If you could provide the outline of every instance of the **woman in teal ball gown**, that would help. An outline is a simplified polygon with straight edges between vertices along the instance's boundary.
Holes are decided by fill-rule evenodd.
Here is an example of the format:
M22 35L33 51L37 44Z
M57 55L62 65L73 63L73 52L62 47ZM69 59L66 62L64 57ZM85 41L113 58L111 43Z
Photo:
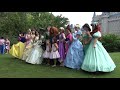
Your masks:
M90 27L87 23L85 24L84 24L82 28L83 28L83 41L82 39L84 48L84 52L85 54L90 44L90 42L92 38L91 34L90 36L90 31L91 31Z
M87 51L82 65L81 68L83 70L90 72L95 72L99 71L104 72L109 72L113 71L116 67L116 66L113 61L111 57L110 57L108 53L105 49L102 44L99 40L99 39L101 36L101 34L100 29L99 29L97 24L91 24L93 29L92 34L91 32L92 38L92 39Z

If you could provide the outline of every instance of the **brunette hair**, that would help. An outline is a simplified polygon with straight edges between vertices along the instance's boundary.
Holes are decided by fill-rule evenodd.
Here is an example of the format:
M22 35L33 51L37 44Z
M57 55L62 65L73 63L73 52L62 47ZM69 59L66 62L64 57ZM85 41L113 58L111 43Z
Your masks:
M69 25L65 28L71 32L70 25Z
M94 36L92 35L98 31L102 32L101 31L101 29L99 25L100 24L96 25L95 24L95 28L91 33L92 36ZM101 36L100 38L97 39L101 41L102 39L102 38Z
M91 31L89 24L88 25L87 23L83 25L83 28L86 28L84 27L88 28L88 31Z
M37 31L35 31L35 36L38 36L39 34L39 32Z
M95 27L91 33L91 35L92 35L98 31L101 31L99 25L95 25Z

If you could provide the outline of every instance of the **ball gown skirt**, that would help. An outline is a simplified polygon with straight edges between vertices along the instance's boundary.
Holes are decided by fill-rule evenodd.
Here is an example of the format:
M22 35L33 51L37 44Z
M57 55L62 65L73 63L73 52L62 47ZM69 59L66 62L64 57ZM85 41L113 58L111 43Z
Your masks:
M28 56L32 50L32 44L30 42L26 47L23 54L22 59L22 60L26 60Z
M59 42L59 52L60 56L59 61L63 61L65 58L65 53L64 42Z
M86 53L90 44L85 44L87 45L84 45L83 50L84 48L84 53Z
M59 52L57 51L53 52L55 51L51 51L50 56L49 58L52 59L59 59L60 57Z
M48 58L53 59L59 59L60 58L60 54L59 53L57 49L56 51L56 46L55 48L54 44L52 44L52 50L50 54L50 57Z
M93 47L94 39L95 38L93 38L87 51L82 65L81 68L82 69L89 72L94 72L98 71L105 72L110 72L114 70L116 66L113 61L111 57L110 57L108 53L103 46L101 42L97 40L96 47L95 48Z
M50 52L49 47L50 46L46 46L46 49L44 53L43 54L43 58L47 58L47 60L50 56L50 54L49 50Z
M22 59L23 51L24 53L25 44L21 42L16 43L18 44L13 44L9 52L11 55L19 59Z
M68 50L65 61L64 62L64 66L74 69L80 69L81 66L83 62L84 58L83 46L81 42L78 40L75 41L74 40Z
M34 64L41 64L43 60L42 53L43 55L43 51L40 45L35 45L32 49L32 50L28 56L26 60L27 63Z
M47 60L50 56L50 51L49 53L46 49L45 52L43 54L43 58L47 58Z

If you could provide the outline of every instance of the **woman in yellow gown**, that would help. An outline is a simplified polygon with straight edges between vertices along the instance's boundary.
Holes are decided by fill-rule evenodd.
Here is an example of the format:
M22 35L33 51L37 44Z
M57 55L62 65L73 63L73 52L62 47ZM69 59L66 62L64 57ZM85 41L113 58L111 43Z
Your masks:
M19 39L20 39L18 43L17 44L13 44L9 52L11 55L19 59L22 59L23 51L24 53L25 44L24 44L26 41L24 34L20 34L22 35L19 35Z

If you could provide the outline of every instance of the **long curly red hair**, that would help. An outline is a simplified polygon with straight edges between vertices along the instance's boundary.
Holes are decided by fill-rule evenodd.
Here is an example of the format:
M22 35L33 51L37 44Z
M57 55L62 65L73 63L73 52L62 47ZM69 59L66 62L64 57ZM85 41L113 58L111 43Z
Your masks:
M50 36L56 36L60 33L59 32L58 28L54 27L51 27L50 30Z
M92 35L98 31L102 32L101 31L101 29L99 24L97 25L95 25L95 29L91 32L91 36Z
M92 36L94 36L92 35L98 31L102 32L101 31L101 29L99 24L97 25L95 25L95 28L91 33ZM101 36L100 38L97 39L101 41L102 39L102 38Z

